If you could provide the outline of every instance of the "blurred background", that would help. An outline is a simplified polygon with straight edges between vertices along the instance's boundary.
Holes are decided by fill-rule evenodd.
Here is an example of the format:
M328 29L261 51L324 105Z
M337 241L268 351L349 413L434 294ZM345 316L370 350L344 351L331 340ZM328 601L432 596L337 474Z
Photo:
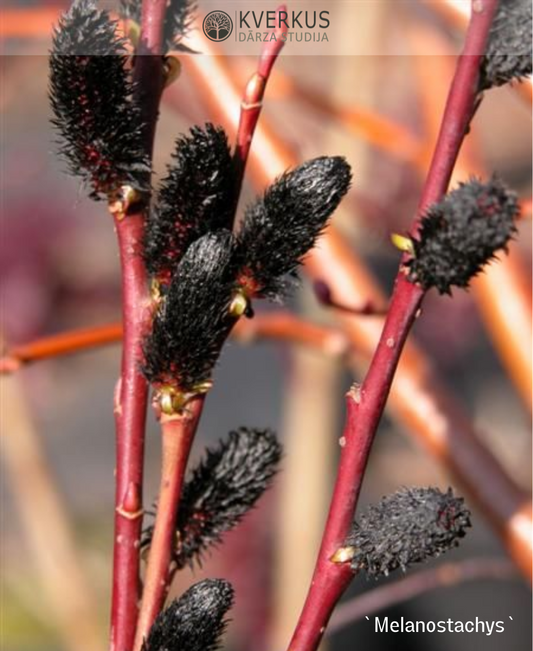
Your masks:
M106 645L110 591L113 504L114 432L112 397L120 360L119 344L29 365L2 380L2 645L8 651L65 649L101 651ZM354 187L333 220L356 257L388 295L400 258L390 241L390 232L406 232L413 218L465 24L453 3L416 1L400 4L390 0L358 12L358 2L329 2L335 38L380 44L381 56L297 56L289 44L274 67L260 124L268 125L272 138L298 161L325 153L345 155L354 169ZM350 356L341 346L317 349L273 341L231 342L225 347L192 456L239 425L276 428L285 446L285 457L274 488L200 569L181 571L173 585L173 594L205 576L225 576L233 582L238 594L224 648L247 651L285 648L308 587L333 482L344 411L344 394L354 379L361 381L367 361L355 342ZM28 2L6 3L0 45L11 52L2 57L2 214L0 248L2 337L4 349L56 332L120 320L120 276L113 224L104 204L91 203L57 157L47 97L49 26L67 3ZM531 492L530 376L531 276L531 83L490 91L481 105L457 169L457 179L495 171L516 190L523 203L523 216L508 259L497 264L468 292L455 292L452 299L429 295L414 333L419 348L472 422L480 438L524 495ZM504 620L504 634L377 634L365 618L344 626L325 640L328 649L467 651L525 650L531 647L531 592L518 573L503 580L484 578L429 592L380 612L392 619ZM243 89L257 62L253 56L215 56L215 51L184 58L181 78L165 92L157 135L155 168L163 173L177 134L208 120L223 124L232 138L236 129L229 117L239 106L221 108L228 99L212 70L223 70L236 89ZM381 424L364 483L362 505L406 485L460 486L443 459L436 458L396 413L390 413ZM460 548L442 560L506 559L506 551L483 514L474 508L473 528ZM287 307L313 322L336 329L335 310L321 305L305 278ZM155 421L148 419L145 501L151 503L158 484L159 442ZM265 184L255 162L245 186L241 205L246 205ZM347 601L380 585L357 577L346 596ZM386 55L399 39L410 56ZM357 316L365 320L379 330L380 316ZM281 309L261 303L257 312Z

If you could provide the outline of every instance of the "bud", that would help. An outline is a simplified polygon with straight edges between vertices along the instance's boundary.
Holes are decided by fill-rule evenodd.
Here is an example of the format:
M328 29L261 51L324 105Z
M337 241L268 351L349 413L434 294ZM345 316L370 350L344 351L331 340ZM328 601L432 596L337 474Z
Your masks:
M481 67L480 88L484 90L496 86L500 86L515 80L519 80L532 73L532 9L531 0L500 0L490 33L486 51Z
M188 563L192 565L195 559L200 563L203 552L208 548L221 542L223 534L235 527L269 487L277 471L283 450L274 433L269 430L241 428L233 432L214 449L208 449L205 457L192 471L188 480L184 485L177 518L177 546L173 557L179 569ZM149 547L154 527L148 527L143 534L142 547Z
M467 287L470 281L495 255L498 250L505 249L507 244L516 231L515 221L519 213L517 198L499 179L493 178L485 183L475 179L460 185L440 202L431 206L421 223L417 239L413 239L414 255L407 263L410 279L428 289L435 286L441 294L450 294L452 286Z
M206 234L223 228L232 229L235 187L234 167L224 130L207 123L204 130L198 127L192 128L189 136L182 136L177 139L172 163L168 168L168 172L159 189L157 204L148 221L145 240L145 260L150 273L168 281L180 259L192 242Z
M288 274L294 275L304 256L312 247L350 186L351 172L348 164L343 157L321 157L307 162L280 177L268 188L263 197L247 209L238 238L237 248L242 270L241 278L243 285L255 287L258 295L277 296L283 288L282 277Z
M465 507L463 498L455 497L451 489L444 493L435 488L412 488L400 490L384 498L376 505L368 507L354 524L345 546L352 549L351 555L351 567L356 572L363 570L372 576L388 575L391 571L418 563L440 555L459 544L459 540L465 535L467 528L471 526L469 510Z
M63 15L54 31L50 62L50 101L54 116L52 123L59 133L62 153L66 159L71 173L82 178L90 186L92 199L106 198L115 193L122 186L131 186L134 190L147 191L150 164L140 145L142 127L140 110L133 100L133 86L128 77L124 44L116 35L116 24L106 12L98 10L92 0L76 0L68 12Z
M166 292L163 296L152 324L152 330L146 339L144 347L145 358L144 373L150 383L172 387L184 392L194 392L194 387L210 381L212 371L224 342L237 319L229 311L234 292L235 272L232 263L232 234L227 230L203 236L190 246L179 263Z
M226 581L219 579L206 579L192 586L178 599L173 601L170 606L160 613L151 628L147 638L143 643L142 651L215 651L219 646L220 639L226 627L225 615L233 603L234 594L232 586Z

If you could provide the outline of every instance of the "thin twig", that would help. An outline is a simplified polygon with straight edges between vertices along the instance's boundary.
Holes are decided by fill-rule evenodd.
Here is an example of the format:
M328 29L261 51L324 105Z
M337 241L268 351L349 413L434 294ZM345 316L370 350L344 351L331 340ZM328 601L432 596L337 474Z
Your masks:
M147 289L146 271L139 253L143 235L144 220L142 215L133 215L125 218L117 224L123 284L123 312L124 332L121 375L116 390L114 411L116 424L116 479L113 572L111 651L131 651L138 609L140 552L139 543L142 527L142 496L145 424L148 392L148 387L139 367L142 357L142 342L150 312L150 301Z
M8 374L17 370L23 365L38 361L76 353L111 344L121 342L123 333L122 322L78 329L43 337L30 342L9 348L0 360L0 374Z
M114 215L121 259L124 333L121 377L117 386L115 402L116 434L116 480L112 602L111 615L111 651L131 651L134 638L138 609L139 588L140 538L142 527L142 498L145 424L148 393L148 386L141 372L141 364L143 357L143 341L150 318L150 300L147 275L142 255L146 203L144 209L133 215ZM144 127L142 138L146 154L151 158L160 100L163 87L163 66L162 51L163 27L167 3L163 0L143 0L140 39L135 59L134 74L136 98L141 110Z
M169 587L172 574L170 569L175 540L177 510L190 450L202 411L205 396L199 396L192 400L181 413L170 416L160 415L162 443L162 470L157 505L157 510L145 579L142 601L133 650L139 651L164 603Z
M436 567L414 573L396 581L370 590L339 605L332 617L328 627L327 636L332 635L361 619L439 588L452 588L466 581L487 580L499 580L506 581L518 578L514 566L508 560L492 558L479 558L442 564Z
M315 570L304 607L289 646L292 651L314 651L318 646L332 611L351 579L352 574L349 566L332 562L331 557L343 544L350 530L372 443L386 403L402 350L423 298L424 290L408 280L400 268L380 340L361 388L355 388L347 395L347 416L340 462L334 491ZM464 137L476 105L479 69L493 17L497 8L497 0L485 0L485 2L476 2L463 49L450 90L435 151L419 205L415 228L429 206L439 200L446 191Z
M287 14L286 5L280 5L275 12L275 23L277 27L273 29L274 39L268 39L262 49L258 62L256 71L249 80L246 86L242 100L234 156L237 179L237 189L236 196L239 197L249 152L255 130L263 105L263 99L271 72L276 60L284 45L285 41L280 38L283 30L281 21L278 20L281 12Z
M256 314L253 319L245 319L238 322L230 335L241 344L249 344L261 340L270 340L313 348L329 356L342 356L348 352L350 347L346 336L337 328L311 322L287 311L279 311ZM23 366L34 362L82 352L120 342L123 335L122 322L117 322L91 328L76 329L54 335L46 336L27 343L9 348L0 360L0 374L10 374L18 370Z

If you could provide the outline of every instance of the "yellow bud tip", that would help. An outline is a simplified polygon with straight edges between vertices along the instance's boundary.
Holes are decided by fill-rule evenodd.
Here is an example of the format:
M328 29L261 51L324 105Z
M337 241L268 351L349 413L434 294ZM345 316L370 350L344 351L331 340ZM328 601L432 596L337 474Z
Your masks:
M139 44L140 36L140 26L136 21L128 20L126 24L126 32L129 39L133 46L135 47Z
M352 546L347 546L349 547L344 547L340 548L331 556L330 561L337 564L348 562L352 560L355 554L356 549Z
M110 213L119 221L125 217L132 206L135 206L141 202L142 198L140 193L134 188L128 185L124 185L111 193L108 198L108 205Z
M213 382L211 380L207 380L207 381L197 384L193 387L193 395L200 394L204 394L208 392L212 387L213 386Z
M161 292L161 286L159 282L159 281L155 279L155 278L151 280L150 287L150 294L153 301L158 302L160 301L162 297Z
M391 234L391 240L394 246L401 251L413 255L415 254L413 243L411 238L395 233Z
M235 317L239 317L243 315L247 311L248 307L248 300L244 294L239 291L234 296L230 304L229 311L230 315Z
M174 397L170 392L165 392L161 394L159 399L161 411L167 415L171 415L175 412L174 405Z

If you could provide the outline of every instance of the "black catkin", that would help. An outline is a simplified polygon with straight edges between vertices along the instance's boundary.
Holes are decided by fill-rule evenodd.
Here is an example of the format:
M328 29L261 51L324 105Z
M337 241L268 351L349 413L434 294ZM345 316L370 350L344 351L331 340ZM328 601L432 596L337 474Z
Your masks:
M163 281L172 274L178 261L191 243L207 233L224 228L231 229L233 219L235 186L233 162L224 130L207 123L204 129L197 127L192 128L189 136L182 136L177 140L173 160L159 190L157 204L148 221L145 240L145 259L149 272Z
M519 80L532 73L532 9L531 0L500 0L497 11L489 36L486 52L481 64L480 90L503 85L515 80Z
M520 212L516 196L496 177L485 183L475 179L460 185L440 202L431 206L421 223L418 235L413 241L414 255L407 263L410 280L419 284L426 289L434 287L442 294L450 294L452 286L467 287L470 281L495 255L498 250L504 249L516 231L515 222Z
M133 85L127 75L124 42L115 35L116 23L111 20L107 12L99 11L92 0L76 0L69 11L63 15L54 31L50 60L50 79L49 96L54 116L52 122L60 137L60 149L67 162L71 173L82 178L89 185L92 199L105 197L116 191L121 185L129 185L140 191L147 190L149 162L140 144L142 127L140 110L133 100Z
M192 586L178 599L173 601L156 619L142 647L142 651L214 651L219 648L220 639L226 627L225 615L233 604L234 594L232 586L226 581L219 579L206 579Z
M192 471L184 486L178 512L177 523L176 548L174 554L174 561L178 568L201 561L202 554L209 547L220 543L224 533L234 528L268 488L277 472L283 449L271 430L240 428L233 432L214 449L208 449L204 458ZM144 532L142 547L148 547L151 541L153 527L148 527Z
M435 488L411 488L400 490L393 494L384 498L376 505L370 506L359 516L345 545L355 548L351 564L352 569L356 572L363 570L370 576L386 575L399 568L404 570L409 566L440 555L459 544L459 540L465 536L467 528L471 526L470 514L461 497L455 497L451 489L444 493Z
M144 373L149 382L160 385L168 385L185 392L194 391L197 385L210 380L212 371L224 342L235 322L235 317L230 316L229 309L233 293L235 272L232 259L233 240L230 232L223 230L202 237L190 246L178 265L169 287L154 318L151 334L146 339L144 348L145 356Z
M241 283L250 293L274 297L283 289L283 276L295 273L304 256L313 246L317 238L326 226L328 220L350 187L351 179L351 168L343 157L321 157L309 161L278 178L259 200L247 209L238 237L238 252L241 262Z
M192 51L181 42L192 28L195 13L197 8L197 4L195 0L168 0L164 25L163 40L165 52L171 50ZM135 22L140 25L141 19L141 10L142 0L120 0L120 8L122 16Z

